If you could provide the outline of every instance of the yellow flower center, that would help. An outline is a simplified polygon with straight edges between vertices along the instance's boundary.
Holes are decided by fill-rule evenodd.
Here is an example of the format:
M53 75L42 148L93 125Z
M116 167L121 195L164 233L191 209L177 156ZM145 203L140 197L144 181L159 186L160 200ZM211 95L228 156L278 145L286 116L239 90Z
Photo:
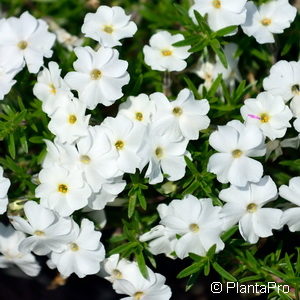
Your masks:
M264 26L269 26L272 22L273 21L269 18L264 18L261 20L261 24Z
M161 51L161 52L163 56L170 56L174 53L170 50L166 49L164 50Z
M213 0L212 3L213 7L218 9L221 8L221 1L219 0Z
M77 122L77 117L76 116L72 114L73 115L69 115L68 122L73 125L74 124Z
M55 88L54 84L50 84L49 86L50 90L50 93L55 95L57 92L56 88Z
M102 77L102 73L99 69L95 69L91 71L90 75L93 81L94 80L98 80Z
M61 193L66 194L68 191L68 186L65 184L59 184L58 187L58 191Z
M140 291L138 292L136 292L133 297L134 297L134 300L141 300L144 295L144 293Z
M270 116L266 113L264 113L260 115L260 122L263 123L268 123L270 119Z
M143 114L140 112L136 112L135 117L136 120L141 121L143 120Z
M109 34L112 34L114 30L113 26L109 25L105 25L103 28L103 31Z
M292 86L292 91L294 95L300 95L300 85L298 84Z
M39 236L44 236L45 234L43 231L37 230L34 232L34 235Z
M241 150L237 149L233 151L232 150L232 155L234 158L238 158L242 156L243 152Z
M155 154L158 159L161 159L163 156L163 149L161 147L157 147L155 151Z
M122 150L124 148L125 144L122 140L118 140L115 144L116 149L118 150Z
M26 41L20 41L18 44L19 49L24 50L27 48L28 44Z
M80 161L85 164L89 164L91 160L89 156L87 155L81 155L80 157Z
M249 213L253 213L257 211L257 205L255 203L251 203L247 206L247 210Z
M113 274L114 278L118 279L122 279L123 277L122 273L117 269L115 269L112 271L112 276Z
M178 117L182 115L183 112L181 108L179 107L175 107L172 112L173 112L174 115Z
M71 251L75 252L79 250L79 246L75 243L71 243L70 246Z
M189 227L190 231L193 231L191 232L195 233L199 232L200 229L198 225L193 223L193 225L192 223Z

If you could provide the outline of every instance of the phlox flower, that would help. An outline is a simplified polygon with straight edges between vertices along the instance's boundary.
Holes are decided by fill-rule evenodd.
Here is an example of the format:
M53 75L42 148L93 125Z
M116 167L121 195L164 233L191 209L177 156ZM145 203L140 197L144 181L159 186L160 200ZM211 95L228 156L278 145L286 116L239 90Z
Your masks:
M262 4L258 9L252 1L248 1L246 5L247 11L247 15L245 23L242 26L244 33L249 36L254 36L257 42L261 44L268 43L274 43L275 41L273 34L283 33L284 29L288 28L295 18L297 13L297 9L293 6L289 4L288 0L275 0Z
M190 48L190 46L176 47L172 45L175 43L185 39L182 34L171 35L168 31L159 31L151 37L149 42L150 46L146 45L143 49L146 64L150 66L153 70L164 71L181 71L185 69L187 65L185 60L191 55L188 51Z
M82 31L86 37L89 37L99 42L101 46L108 47L112 47L116 46L121 45L120 40L124 38L128 38L133 36L136 32L137 28L136 24L132 21L130 21L130 16L126 15L124 9L118 6L110 7L102 5L97 9L96 13L89 13L85 16L84 23L82 27Z
M99 102L107 106L112 105L115 101L123 96L122 87L129 83L129 75L127 71L128 64L125 60L120 60L118 51L114 49L101 47L99 50L95 51L89 47L78 47L74 49L77 58L73 65L76 72L71 72L66 75L65 80L72 89L78 91L80 100L85 103L88 109L94 109Z
M100 241L101 236L101 232L95 230L93 222L92 222L87 219L82 219L80 227L73 221L73 229L71 234L69 243L65 245L62 251L58 252L51 252L51 264L56 266L59 272L65 277L69 277L73 273L74 273L81 278L87 275L96 274L100 269L100 262L104 260L105 256L105 250L103 245Z
M234 120L234 121L229 122L224 126L218 126L218 130L212 133L209 139L209 145L219 152L211 156L208 163L208 171L216 174L219 182L224 183L229 183L239 186L245 186L249 181L258 182L263 174L263 167L261 163L249 157L257 157L265 155L266 149L264 142L264 137L260 129L256 126L252 124L243 124L239 121Z
M0 22L0 57L5 57L6 61L12 63L16 68L23 67L26 63L30 73L37 73L43 64L43 57L49 58L53 55L51 49L55 41L55 34L48 32L48 26L44 20L34 18L29 12L24 12L19 18L11 17Z
M42 107L43 111L47 113L50 117L65 101L65 98L71 98L72 96L70 89L61 77L61 70L56 62L51 61L48 65L48 68L44 67L44 68L38 75L37 81L33 89L34 94L42 103Z
M20 252L18 248L20 244L26 237L24 233L19 231L15 231L11 226L6 226L0 223L0 268L8 268L14 265L16 266L29 276L36 276L39 274L41 267L37 262L34 256L30 253L26 253Z
M151 126L148 138L148 158L149 164L146 172L145 177L149 179L149 184L156 184L163 181L164 177L163 174L167 175L169 181L175 181L181 179L185 174L186 162L185 164L184 156L189 154L186 150L188 142L188 140L179 135L175 135L168 132L168 129L160 127L158 123Z
M280 96L273 96L272 94L265 92L258 94L257 99L253 99L253 98L245 100L244 104L241 108L241 113L246 123L254 124L260 128L266 137L268 137L272 140L283 137L287 130L291 126L289 122L292 118L292 113L288 107Z
M109 117L105 119L103 123L101 124L105 130L106 134L110 141L111 147L110 149L111 161L117 163L118 170L125 173L135 173L136 168L138 168L141 162L140 150L144 143L145 133L146 132L144 127L138 125L122 115L119 115L115 118Z
M299 218L300 208L300 177L295 177L290 179L289 184L288 186L284 185L280 186L279 191L279 195L283 198L296 205L298 207L293 207L288 209L283 212L282 223L282 225L287 224L291 232L300 231L300 222Z
M42 169L39 174L40 185L36 188L35 195L42 200L40 200L42 205L50 209L54 210L62 216L69 216L76 210L83 208L88 204L88 199L91 194L91 189L84 180L82 174L76 166L68 170L61 166L55 165L49 168Z
M166 278L160 274L154 273L151 269L147 268L149 277L145 279L136 266L135 272L127 279L119 279L114 281L113 287L118 294L124 294L129 296L119 299L122 300L153 300L151 299L160 300L169 300L172 294L170 288L165 283Z
M208 23L210 27L214 32L223 28L235 25L240 25L244 23L246 18L246 10L245 5L247 0L233 0L235 1L227 0L195 0L195 4L190 8L189 13L190 16L196 23L196 19L194 15L194 10L198 11L202 16L208 15Z
M11 184L9 179L4 177L3 174L4 171L2 167L0 165L0 214L2 214L6 212L7 207L8 203L8 199L7 194L9 188Z
M51 119L48 125L49 130L56 135L59 141L66 143L71 144L79 139L79 138L87 135L88 123L89 123L90 115L85 116L86 108L85 104L81 102L75 98L71 99L69 98L65 98L58 109L51 115Z
M165 127L168 130L174 130L176 131L185 138L189 140L195 140L199 138L199 131L202 130L207 129L210 123L210 119L206 116L209 111L209 104L206 99L200 100L195 100L193 93L188 89L183 89L178 95L176 100L170 102L164 94L160 93L155 93L149 96L156 106L156 110L153 116L153 120L159 123L161 127Z
M229 227L239 222L239 230L244 239L250 243L256 243L260 237L268 237L273 235L272 230L281 228L281 220L282 212L280 209L272 208L264 208L263 206L277 198L277 188L273 180L269 176L265 176L257 183L248 183L244 188L233 186L233 185L228 188L221 191L219 195L220 199L226 202L221 212L221 215L224 221Z
M176 242L175 247L175 251L177 256L182 259L188 256L189 253L194 253L201 256L205 256L206 252L214 245L218 246L215 250L219 251L224 248L224 244L220 237L222 230L223 222L221 221L219 213L220 213L221 207L214 207L211 199L198 199L191 195L187 195L181 200L173 200L169 205L168 213L161 219L160 223L180 237Z
M30 235L21 242L19 247L19 251L27 253L31 251L38 255L45 255L53 251L61 251L64 244L68 239L68 236L72 229L71 219L59 217L55 212L40 205L33 201L29 201L25 203L24 208L25 215L27 220L24 219L19 216L10 216L11 221L15 229Z
M145 94L141 94L135 97L131 96L124 102L119 106L119 114L123 115L130 119L130 120L139 124L144 124L142 125L147 126L151 121L154 110L154 105L153 101L150 101L149 97Z

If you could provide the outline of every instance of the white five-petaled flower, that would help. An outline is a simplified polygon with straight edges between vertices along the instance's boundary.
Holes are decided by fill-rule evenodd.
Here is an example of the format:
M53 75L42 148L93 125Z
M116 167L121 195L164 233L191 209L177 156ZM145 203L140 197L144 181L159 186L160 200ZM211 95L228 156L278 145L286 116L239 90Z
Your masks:
M120 60L118 51L114 49L101 47L99 50L95 51L89 47L78 47L74 50L78 59L73 64L76 72L71 72L66 75L65 80L72 89L78 91L80 100L86 104L87 108L94 109L99 102L106 106L112 105L115 101L123 96L122 87L129 83L129 75L127 71L128 64L125 60Z
M288 186L284 185L280 186L279 191L279 195L283 198L296 205L297 205L297 207L293 207L288 209L284 211L282 219L282 225L287 224L290 230L290 231L294 232L296 231L300 231L300 221L299 217L300 211L300 177L295 177L290 179L289 184Z
M195 4L191 7L189 13L191 18L196 22L196 19L194 15L194 9L198 12L203 16L208 15L208 23L212 30L216 31L221 29L227 27L235 25L240 25L244 23L246 18L246 12L245 5L247 0L195 0Z
M76 210L83 208L88 204L88 199L91 194L91 190L83 178L82 174L77 167L68 170L58 165L54 165L53 167L41 169L39 176L40 185L36 189L36 197L40 198L42 205L57 212L62 216L69 216Z
M28 252L32 251L38 255L45 255L53 251L61 251L64 244L68 240L68 236L72 230L72 224L71 219L59 217L56 213L51 210L40 205L33 201L27 201L24 206L24 210L27 220L24 219L18 216L10 216L13 226L18 230L30 235L21 242L19 248L23 252Z
M169 133L167 129L160 126L160 123L155 123L151 126L148 138L148 158L149 164L146 172L145 177L149 179L149 184L156 184L162 182L164 178L163 174L167 174L169 181L175 181L181 179L185 175L186 163L183 156L190 154L186 151L188 140L177 134Z
M35 18L27 12L24 12L19 18L11 17L0 22L0 57L5 57L5 60L18 68L22 66L23 68L26 62L29 72L33 73L37 73L43 64L43 57L48 58L52 56L52 51L51 49L55 41L55 34L48 32L48 26L45 21Z
M159 123L161 127L165 127L169 131L175 130L176 131L185 138L189 140L195 140L199 138L199 131L202 130L207 129L210 123L210 119L206 116L209 110L209 104L207 100L195 100L193 93L188 89L183 89L178 95L176 100L170 102L164 94L160 93L155 93L149 96L156 106L156 110L153 116L153 120Z
M225 223L229 226L239 223L239 229L241 234L245 240L251 243L256 243L260 237L267 237L273 235L272 230L281 228L281 220L282 212L280 209L272 208L263 208L264 205L277 198L277 188L273 180L269 176L265 176L257 183L250 183L245 187L241 188L232 185L228 188L221 191L219 195L220 199L226 202L221 212L221 215Z
M249 157L257 157L265 155L266 149L264 142L264 136L259 128L252 124L243 124L239 121L234 120L230 122L225 126L218 126L218 130L214 132L210 135L209 142L212 147L219 152L211 156L208 163L208 171L217 175L217 179L222 183L229 183L239 186L245 186L249 181L254 182L258 182L263 174L263 167L261 163Z
M61 70L56 62L51 61L48 65L48 69L45 67L38 75L37 82L34 87L33 90L34 95L42 102L42 107L44 112L45 112L50 116L61 106L65 103L65 98L71 98L72 96L70 89L61 77Z
M71 99L67 97L63 99L61 105L60 103L60 108L55 111L51 116L51 119L48 125L49 130L54 134L55 134L60 142L65 143L71 144L79 139L79 138L87 135L88 123L89 123L90 115L85 116L86 105L75 98Z
M268 137L272 140L283 137L287 130L291 126L289 122L292 118L292 113L288 107L280 96L274 96L267 92L263 92L258 95L256 99L249 99L245 100L244 104L241 108L241 113L246 123L254 124L260 128L266 137Z
M131 96L123 103L119 106L119 114L123 115L130 119L132 121L147 126L151 121L154 110L154 104L153 102L149 100L149 96L145 94L141 94L135 97Z
M119 299L121 300L169 300L172 294L170 288L165 283L166 278L159 273L155 273L147 267L148 275L147 279L143 277L139 270L137 266L136 267L131 274L130 278L114 280L113 287L118 294L124 294L129 296Z
M111 156L111 160L114 164L116 161L118 170L124 173L134 173L139 166L142 160L140 151L144 143L145 133L146 131L144 126L140 126L129 119L122 115L119 115L115 118L109 117L101 124L105 130L106 134L110 141L111 145L110 152Z
M7 193L11 183L9 179L4 177L3 174L3 169L0 165L0 214L2 214L6 212L8 201Z
M173 200L169 205L168 213L159 222L171 231L180 236L175 245L175 251L178 257L182 259L188 256L189 253L194 253L201 256L205 256L206 252L214 245L216 245L216 251L220 251L224 248L224 244L220 237L223 230L223 223L220 218L219 212L220 214L221 207L214 207L211 199L198 199L191 195L187 195L181 200Z
M146 45L143 49L146 64L150 66L153 70L164 71L181 71L185 69L187 65L185 60L191 55L188 51L190 48L190 46L176 47L172 45L175 43L184 40L184 36L181 34L172 35L166 31L159 31L151 37L149 42L150 46Z
M136 24L132 21L130 21L130 16L126 15L124 9L118 6L110 7L103 5L97 9L96 13L89 13L85 16L84 23L82 27L82 31L86 37L89 37L99 42L101 46L108 47L112 47L116 46L121 45L120 40L124 38L132 37L136 33L137 29Z
M19 231L15 231L11 226L5 226L0 222L0 268L8 268L15 265L21 269L24 273L30 276L37 276L40 271L41 267L36 261L35 257L30 253L24 253L19 251L19 245L26 237L24 233Z
M293 6L289 4L288 0L274 0L267 3L262 4L258 9L252 1L247 2L246 6L247 10L247 15L245 23L242 26L244 33L249 36L254 36L257 42L261 44L268 43L274 43L275 41L273 34L283 33L284 29L288 28L295 18L297 13L297 9Z
M104 260L105 256L105 250L103 245L100 241L101 236L101 232L95 230L93 222L92 222L87 219L82 219L80 228L73 220L73 229L70 235L70 241L66 244L61 252L52 252L51 257L51 263L56 266L59 272L65 277L69 277L73 273L74 273L81 278L87 275L96 274L100 269L100 262Z

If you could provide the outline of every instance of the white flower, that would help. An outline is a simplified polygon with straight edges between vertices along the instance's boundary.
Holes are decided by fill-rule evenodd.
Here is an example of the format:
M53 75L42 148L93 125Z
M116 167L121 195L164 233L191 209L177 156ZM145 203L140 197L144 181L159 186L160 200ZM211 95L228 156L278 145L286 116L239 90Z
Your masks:
M191 195L187 195L181 200L173 200L169 205L169 212L159 222L171 231L180 236L175 245L175 251L178 257L182 259L188 256L189 253L194 253L201 256L205 256L206 252L215 244L218 252L224 248L224 244L221 239L220 236L223 230L222 227L223 223L221 220L219 214L222 207L213 207L211 199L198 199Z
M194 15L194 10L198 11L202 16L208 15L208 23L212 30L217 31L223 28L235 25L240 25L244 23L246 18L246 12L245 5L247 0L195 0L195 4L190 8L189 13L190 16L196 23L196 19Z
M106 204L114 201L118 195L118 194L122 192L126 186L126 181L122 180L122 177L116 177L114 178L100 181L101 185L100 189L97 193L93 193L90 197L88 201L88 206L93 209L95 210L99 210L103 209L106 205Z
M44 112L45 112L50 116L65 102L65 98L72 97L69 87L67 85L61 77L61 70L56 62L51 61L48 65L48 69L44 68L38 75L37 82L34 87L33 90L34 95L42 102L42 107Z
M145 279L137 268L136 268L135 272L127 279L129 280L123 279L114 280L113 287L118 294L125 294L129 296L119 300L169 300L172 294L170 289L165 283L165 277L160 274L154 272L148 268L148 279Z
M74 273L81 278L91 274L96 274L100 269L100 262L104 260L105 256L105 250L103 245L100 241L101 235L100 231L95 231L93 223L86 219L82 219L80 228L74 221L73 227L72 238L69 243L65 245L63 251L59 252L52 252L51 257L51 261L57 268L60 273L65 277L69 277L73 273Z
M8 201L7 193L10 186L11 185L10 180L4 177L3 176L3 169L0 165L0 214L1 214L5 213L7 209Z
M128 63L125 61L119 59L119 54L117 50L108 48L101 47L97 52L89 47L79 47L74 50L78 58L73 65L76 72L71 72L66 75L65 79L71 88L72 89L78 91L80 100L86 104L87 108L94 109L99 102L107 106L108 106L114 103L115 101L123 96L122 87L129 83L129 75L127 71Z
M239 222L239 229L241 234L245 240L251 243L256 243L260 237L267 237L273 235L272 230L281 228L281 221L282 212L280 209L270 208L263 208L264 205L277 198L277 188L273 180L269 176L265 176L257 183L249 183L245 188L237 187L232 185L228 188L221 191L219 195L220 199L226 202L226 203L222 209L221 214L224 222L231 226Z
M137 31L137 27L135 23L130 20L130 16L126 16L124 9L118 6L110 7L103 5L97 9L96 13L89 13L85 16L84 23L82 27L82 31L86 37L89 37L99 42L102 46L107 47L112 47L117 46L122 44L118 41L124 38L132 37Z
M265 155L266 151L266 148L264 144L264 137L259 128L252 124L245 125L238 121L235 120L230 122L225 126L218 126L218 130L214 132L210 135L209 142L212 147L220 153L213 154L210 158L208 164L208 171L216 174L219 182L224 183L229 183L239 186L245 186L248 181L257 182L259 181L263 174L263 167L261 163L249 157L257 157Z
M280 186L279 191L279 195L283 198L287 200L296 205L298 206L296 207L290 208L285 211L284 211L282 219L282 225L287 224L290 230L290 231L294 232L296 231L300 231L300 221L299 217L300 211L300 177L293 177L295 178L291 178L289 182L289 186L284 185Z
M18 216L10 216L13 226L18 230L26 233L32 236L24 239L20 244L19 248L21 252L28 252L32 251L38 255L45 255L52 251L60 251L68 239L68 234L70 234L72 227L71 219L64 218L60 217L51 210L40 205L33 201L27 201L24 206L24 210L27 220L24 219Z
M176 130L185 138L189 140L195 140L199 138L199 131L202 130L207 129L210 123L210 119L206 116L209 111L209 104L206 99L202 100L195 100L193 93L187 89L183 89L178 95L176 100L170 102L164 94L160 93L155 93L150 95L150 99L155 103L156 107L156 111L153 117L153 120L159 122L160 126L164 127L170 130Z
M86 108L85 104L74 98L72 100L69 98L64 98L59 108L51 115L51 119L48 125L49 130L54 134L55 134L60 142L70 144L74 142L80 138L87 135L88 123L89 123L90 115L85 115Z
M204 80L204 83L199 86L199 90L201 93L203 86L208 90L212 85L215 78L214 79L215 72L214 74L215 65L210 62L203 61L203 60L204 59L200 58L197 63L197 64L193 70L194 73L202 79Z
M16 82L16 80L12 79L16 76L15 75L22 69L13 67L12 66L10 62L5 62L5 58L2 57L0 60L0 100L3 100L5 95L7 95L10 91L12 87Z
M26 253L20 252L18 248L20 244L26 237L24 233L19 231L15 231L11 226L5 226L0 223L0 253L3 255L0 255L0 268L8 268L14 265L18 267L26 274L30 276L36 276L39 274L41 267L36 261L35 257L30 253Z
M161 128L159 123L157 124L153 124L150 130L148 141L149 152L148 157L149 164L146 172L145 177L149 179L149 184L154 184L164 181L163 173L168 175L168 181L175 181L181 179L185 174L186 162L185 164L184 156L189 154L186 150L188 142L188 140L178 135L170 134L166 128Z
M82 208L88 204L88 199L92 192L82 177L82 173L75 167L69 170L57 165L50 168L42 169L39 176L40 185L36 189L36 197L40 198L42 205L57 212L62 216L70 216L74 211Z
M164 71L181 71L185 69L188 64L184 61L191 55L188 51L190 48L190 46L176 47L172 45L175 43L184 40L184 36L181 34L172 35L166 31L160 31L152 36L149 42L150 46L146 45L143 49L146 64L150 66L153 70Z
M135 173L136 168L138 168L141 162L141 158L139 153L141 148L144 143L145 133L145 128L134 123L127 118L122 115L119 115L115 118L109 117L105 119L103 123L101 124L106 131L106 133L110 141L111 147L110 151L112 155L111 161L117 161L117 166L120 171L128 173Z
M273 34L283 33L284 29L288 28L295 18L297 13L297 9L293 6L289 4L288 0L275 0L262 4L258 9L252 1L247 2L246 6L247 10L247 17L245 22L242 26L244 33L249 36L254 36L257 42L261 44L268 43L274 43L275 41Z
M154 110L154 103L148 99L150 98L145 94L141 94L135 97L131 96L123 103L119 106L119 114L121 114L125 116L134 122L145 125L145 126L149 124L151 120Z
M272 66L270 70L270 75L264 79L263 84L264 89L272 94L276 96L281 96L286 102L295 97L300 96L300 61L297 62L293 61L289 62L284 60L281 60Z
M35 18L27 12L25 12L19 17L21 18L12 17L0 22L0 57L5 57L6 61L17 67L24 67L26 62L29 72L33 73L37 73L43 64L43 57L49 58L53 55L51 49L55 41L55 35L48 32L48 26L45 21Z
M122 258L121 259L119 254L114 254L107 258L104 262L104 266L105 272L110 276L106 276L105 279L106 279L113 283L116 280L124 279L129 280L131 279L133 275L135 275L138 270L138 267L136 263L128 261L127 259Z
M283 99L279 96L273 96L272 94L265 92L258 94L257 99L249 99L245 100L244 104L241 108L241 113L246 123L253 124L257 126L261 129L265 136L270 138L272 140L283 137L287 130L291 126L289 122L292 118L292 113L288 107L284 103Z

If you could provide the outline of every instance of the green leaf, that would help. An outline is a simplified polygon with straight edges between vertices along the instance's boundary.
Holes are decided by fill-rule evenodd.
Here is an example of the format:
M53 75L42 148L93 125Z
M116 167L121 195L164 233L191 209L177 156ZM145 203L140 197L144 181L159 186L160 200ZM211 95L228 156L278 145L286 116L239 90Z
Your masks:
M148 272L144 257L142 250L139 248L138 248L135 254L136 254L136 259L140 270L143 276L147 279L149 275L148 276Z
M224 242L225 242L231 238L237 231L238 230L238 226L233 226L233 227L229 229L229 230L224 233L223 233L221 237Z
M129 243L121 245L113 249L109 252L109 255L117 254L121 254L122 253L129 250L132 250L140 244L137 242L129 242Z
M231 33L238 28L236 27L238 26L229 26L224 28L223 28L219 30L214 33L214 36L218 37L222 37Z
M235 282L238 280L228 272L216 262L215 262L211 265L213 265L214 270L218 273L224 278L228 280L228 281Z
M221 62L227 70L228 64L228 63L225 55L222 49L221 51L221 48L218 48L218 44L216 43L217 39L216 41L215 39L211 41L210 46L212 49L216 54L219 58Z
M204 266L206 262L205 260L202 261L194 263L180 272L177 276L178 279L184 278L194 273L201 271L201 270Z
M15 142L13 133L12 132L9 136L9 141L8 148L10 156L14 159L15 159L16 151L15 146Z
M128 218L131 218L135 210L137 197L136 193L134 194L129 197L128 210Z

